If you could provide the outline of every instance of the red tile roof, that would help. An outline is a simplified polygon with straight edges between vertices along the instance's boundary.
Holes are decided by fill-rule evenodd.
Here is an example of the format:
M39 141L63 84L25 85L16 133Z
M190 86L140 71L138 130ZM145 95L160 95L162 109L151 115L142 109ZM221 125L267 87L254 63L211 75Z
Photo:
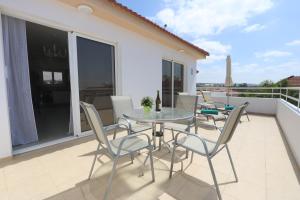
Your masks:
M126 12L131 15L138 18L144 22L150 25L154 28L157 29L162 32L167 34L171 37L172 37L177 40L181 42L182 42L190 47L195 50L205 55L205 56L209 56L209 53L206 51L187 41L170 32L165 29L161 27L157 24L148 19L134 11L123 5L119 3L115 0L107 0L110 2L115 6Z
M288 82L288 86L293 87L299 87L300 85L300 76L291 76L287 78Z

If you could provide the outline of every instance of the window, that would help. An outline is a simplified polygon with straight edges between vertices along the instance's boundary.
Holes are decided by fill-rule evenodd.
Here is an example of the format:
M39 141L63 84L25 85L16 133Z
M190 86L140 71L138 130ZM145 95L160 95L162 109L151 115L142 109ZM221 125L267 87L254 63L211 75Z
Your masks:
M55 72L47 71L43 71L43 80L44 84L49 84L47 85L56 84L63 84L63 73L61 72Z
M53 80L52 76L52 72L47 71L43 71L43 80L44 84L52 84Z
M54 84L62 84L63 82L63 73L61 72L54 72Z

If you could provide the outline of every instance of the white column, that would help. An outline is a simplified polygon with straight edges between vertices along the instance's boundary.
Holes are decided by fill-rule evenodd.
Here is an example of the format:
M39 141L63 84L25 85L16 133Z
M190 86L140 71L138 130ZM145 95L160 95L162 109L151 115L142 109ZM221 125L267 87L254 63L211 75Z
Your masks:
M81 133L80 109L79 96L79 90L78 73L77 52L77 43L76 41L77 37L75 33L68 32L68 36L69 56L70 77L71 90L72 106L73 127L74 133L75 136L79 136Z
M5 67L4 56L3 41L2 28L1 11L0 13L0 113L0 158L4 158L7 157L12 156L12 146L10 130L9 116L8 101L7 92L6 79L7 75Z

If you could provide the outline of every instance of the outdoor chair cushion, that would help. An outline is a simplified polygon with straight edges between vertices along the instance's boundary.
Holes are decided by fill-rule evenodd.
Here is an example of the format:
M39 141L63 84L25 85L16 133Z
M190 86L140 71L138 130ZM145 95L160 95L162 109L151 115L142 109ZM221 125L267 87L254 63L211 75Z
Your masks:
M203 109L199 112L201 112L201 114L217 115L218 114L218 110L212 109Z
M120 153L121 156L128 154L132 153L130 152L135 152L139 150L143 149L149 146L148 142L144 140L139 137L135 136L128 139L123 143L123 145L122 149ZM125 136L126 137L122 137L109 141L111 148L111 149L115 155L117 155L118 149L123 138L127 137Z
M229 105L225 105L225 110L232 110L236 107L235 106Z
M178 145L191 150L197 153L204 155L206 154L204 146L201 140L195 136L189 135L178 139L177 142ZM210 155L213 151L216 145L216 143L211 141L205 141L205 142L207 146L208 152Z

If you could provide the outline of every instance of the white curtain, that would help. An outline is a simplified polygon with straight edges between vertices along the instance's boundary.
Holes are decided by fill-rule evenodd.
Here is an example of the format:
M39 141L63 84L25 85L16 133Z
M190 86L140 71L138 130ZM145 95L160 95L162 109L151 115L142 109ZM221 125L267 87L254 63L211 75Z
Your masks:
M14 146L38 141L38 137L33 108L31 92L30 81L28 57L26 31L26 21L3 15L2 16L2 22L5 63L7 70L7 75L8 95L12 142Z

